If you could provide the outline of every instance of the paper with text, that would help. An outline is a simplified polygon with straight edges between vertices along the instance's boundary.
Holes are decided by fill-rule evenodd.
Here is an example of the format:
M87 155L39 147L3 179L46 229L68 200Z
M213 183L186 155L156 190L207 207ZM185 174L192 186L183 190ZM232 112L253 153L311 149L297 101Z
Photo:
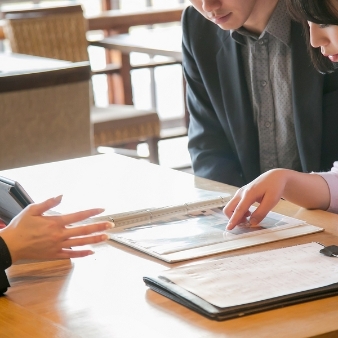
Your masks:
M231 257L164 271L160 275L216 306L221 307L228 307L251 303L330 285L338 282L338 259L322 255L318 251L324 247L316 242L301 245L251 254Z

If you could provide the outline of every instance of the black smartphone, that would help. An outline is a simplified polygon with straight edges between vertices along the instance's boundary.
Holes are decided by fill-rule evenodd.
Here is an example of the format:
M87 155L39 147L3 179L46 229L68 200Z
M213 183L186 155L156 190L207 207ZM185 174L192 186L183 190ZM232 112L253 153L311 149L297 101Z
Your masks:
M0 217L6 225L19 213L29 204L33 203L33 200L31 198L18 182L9 179L4 177L0 176Z

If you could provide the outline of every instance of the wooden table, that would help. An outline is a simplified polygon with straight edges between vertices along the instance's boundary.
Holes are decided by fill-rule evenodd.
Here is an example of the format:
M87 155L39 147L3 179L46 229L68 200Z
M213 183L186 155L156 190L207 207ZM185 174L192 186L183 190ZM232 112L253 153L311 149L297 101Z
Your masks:
M159 55L169 57L181 62L182 60L182 30L181 26L171 26L173 27L151 29L139 31L138 34L121 34L110 36L98 41L91 42L90 44L112 50L118 50L125 54L129 55L130 53L135 52L144 53L152 55Z
M98 30L104 30L107 35L121 33L125 33L129 31L130 27L172 22L179 22L183 11L186 7L186 5L176 5L176 6L165 8L146 8L136 11L114 10L103 11L103 12L97 15L88 15L86 16L88 31ZM122 68L121 79L122 77L123 89L118 89L122 86L119 80L115 81L117 76L108 75L108 85L109 103L117 103L132 104L132 95L131 88L130 73L127 68ZM5 39L4 28L5 22L4 20L0 20L0 40ZM112 62L111 55L107 53L107 61L108 63Z
M105 11L98 15L94 16L87 16L88 28L90 30L104 30L107 36L124 33L128 33L131 27L173 22L180 22L182 13L186 6L187 5L174 5L176 6L165 8L157 8L151 7L136 11L111 10ZM128 56L124 55L120 56L118 52L106 52L107 63L114 62L121 62L122 66L120 75L121 79L116 75L112 76L108 76L108 85L109 103L116 103L133 104L132 89L130 74L130 69L128 66ZM156 104L152 105L155 109ZM154 99L155 101L155 95L153 95Z
M97 15L87 15L88 29L91 30L114 30L121 33L127 32L130 27L143 25L147 25L161 23L176 22L180 21L183 10L188 6L184 5L174 5L176 6L165 8L157 8L149 7L135 11L111 10L105 11Z
M129 28L133 26L146 25L158 23L163 23L180 21L183 10L186 8L186 5L176 5L176 6L165 8L146 8L136 11L114 10L103 11L103 12L97 15L86 15L88 30L114 30L118 32L126 32ZM0 20L0 39L6 38L4 37L3 27L5 23L3 20Z
M81 62L73 63L66 61L40 57L15 53L0 53L0 93L27 89L47 87L51 85L89 80L90 74L90 67L89 62Z
M12 285L5 297L0 298L0 336L17 337L165 337L197 337L201 338L250 337L334 337L338 335L337 309L338 296L222 322L212 321L146 288L141 278L144 274L155 273L167 268L184 264L180 263L170 265L135 250L113 242L108 242L95 246L96 254L87 258L61 261L33 263L13 266L7 271ZM67 212L82 206L105 206L112 212L121 211L178 202L196 196L196 188L233 193L236 189L227 185L195 177L187 174L118 155L98 155L98 156L4 171L0 174L19 181L36 201L64 192L64 200L60 207ZM313 241L319 241L326 245L338 242L338 215L320 211L308 211L281 200L276 210L287 215L303 219L312 224L324 227L324 232L231 252L217 256L228 256L276 248ZM95 189L88 189L88 184L94 184ZM81 195L78 203L73 199Z
M157 28L137 31L131 34L129 33L113 35L98 41L91 41L90 44L96 46L102 47L108 50L120 51L122 53L121 64L121 75L123 79L123 84L126 103L132 104L133 100L131 80L130 73L132 69L142 68L142 66L131 65L130 54L135 52L148 54L152 56L158 55L171 58L169 62L163 62L163 65L176 63L181 64L182 62L182 29L180 25L176 25L171 27L161 28ZM156 100L155 79L153 76L151 83L151 94L154 107L152 108L156 108ZM189 118L187 109L185 109L185 123L187 127ZM183 86L185 88L185 82Z
M91 122L89 117L90 107L89 79L91 74L89 62L70 62L28 55L12 53L0 53L0 112L1 116L0 151L0 169L4 169L91 155L93 150Z

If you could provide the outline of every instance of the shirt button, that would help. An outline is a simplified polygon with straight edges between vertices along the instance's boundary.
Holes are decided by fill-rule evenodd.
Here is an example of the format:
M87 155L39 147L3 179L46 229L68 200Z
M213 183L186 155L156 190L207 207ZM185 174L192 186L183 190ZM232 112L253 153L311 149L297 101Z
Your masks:
M263 38L263 40L259 40L259 44L262 45L266 42L265 41Z
M265 122L265 127L268 128L272 125L271 124L270 122Z
M268 84L267 83L264 79L262 82L261 80L261 86L264 87Z

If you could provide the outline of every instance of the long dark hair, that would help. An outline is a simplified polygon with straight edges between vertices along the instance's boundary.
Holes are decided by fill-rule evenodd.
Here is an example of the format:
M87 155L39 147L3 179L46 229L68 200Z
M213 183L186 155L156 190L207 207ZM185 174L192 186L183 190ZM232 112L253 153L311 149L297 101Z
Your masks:
M337 67L329 59L321 54L320 48L313 48L310 44L310 35L307 21L309 21L318 24L338 25L338 11L332 4L331 0L286 0L288 9L293 19L302 23L311 58L313 63L317 70L323 73L331 72Z

